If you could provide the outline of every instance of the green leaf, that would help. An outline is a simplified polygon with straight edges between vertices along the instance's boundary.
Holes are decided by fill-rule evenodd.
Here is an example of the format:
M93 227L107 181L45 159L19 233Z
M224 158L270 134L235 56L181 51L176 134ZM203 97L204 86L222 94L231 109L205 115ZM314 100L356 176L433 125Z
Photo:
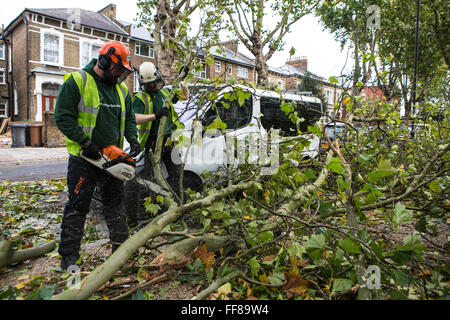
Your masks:
M330 162L327 166L328 169L333 171L334 172L338 174L341 174L343 170L342 165L342 163L340 159L336 157L333 157Z
M438 194L442 192L443 191L441 187L437 181L435 180L433 180L428 186L434 193L438 193Z
M405 206L399 202L398 202L395 207L394 209L392 221L394 222L394 224L398 226L399 224L412 222L413 218L412 216L412 212L409 210L405 209Z
M150 212L152 215L156 215L161 208L158 204L149 203L145 203L145 207L146 211Z
M325 218L331 216L334 212L334 206L332 202L323 202L320 204L319 213L322 218Z
M270 276L268 276L268 277L270 284L279 286L283 284L284 282L284 274L281 272L275 272Z
M391 270L391 274L395 283L398 285L407 285L408 283L408 274L398 270Z
M392 167L390 159L382 159L378 164L377 168L377 172L383 177L385 177L389 176L393 174L398 170Z
M330 76L328 80L330 84L330 85L337 84L338 84L338 78L335 76Z
M259 241L262 241L260 242L265 243L274 239L272 231L266 231L261 233L260 233L258 237Z
M251 269L252 276L256 277L257 276L260 269L260 265L256 258L257 257L254 257L248 261L248 263Z
M289 49L289 54L291 57L295 55L295 51L296 51L294 47L291 47L290 51Z
M206 130L214 129L218 129L225 130L227 126L221 119L217 117L214 120L211 124L206 127Z
M294 242L287 248L287 251L290 257L295 257L302 258L302 254L305 253L306 253L306 249L298 243Z
M310 239L303 244L303 246L307 251L308 255L314 260L319 260L322 256L323 248L325 244L325 237L322 233L318 235L312 235Z
M358 254L360 251L360 244L355 241L351 239L347 238L348 239L339 240L338 244L343 250L349 254Z
M345 291L351 289L353 285L353 283L350 279L346 279L336 278L338 279L334 279L332 291L332 293L340 292L341 291Z
M251 94L252 93L243 91L239 91L237 92L238 98L238 102L239 106L243 106L245 102L245 100L251 96Z

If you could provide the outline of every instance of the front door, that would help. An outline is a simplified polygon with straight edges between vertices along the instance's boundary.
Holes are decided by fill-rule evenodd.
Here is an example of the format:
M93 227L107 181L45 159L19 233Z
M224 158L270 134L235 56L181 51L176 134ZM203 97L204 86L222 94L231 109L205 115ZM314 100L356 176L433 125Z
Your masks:
M46 111L49 112L53 112L54 110L56 100L57 96L51 96L43 95L42 98L42 102L43 110L42 118L44 121L44 116Z

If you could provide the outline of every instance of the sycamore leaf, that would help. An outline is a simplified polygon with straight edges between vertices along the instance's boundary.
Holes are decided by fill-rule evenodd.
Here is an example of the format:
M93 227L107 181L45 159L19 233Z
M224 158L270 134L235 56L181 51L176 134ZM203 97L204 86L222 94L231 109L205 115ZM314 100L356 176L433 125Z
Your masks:
M342 163L340 159L336 157L333 157L329 164L328 163L327 168L338 174L342 173L343 169L342 167Z
M325 237L322 233L317 235L312 235L310 239L303 244L303 246L307 251L307 252L313 260L317 260L321 258L322 256L323 248L325 244Z
M232 287L230 283L229 282L223 285L219 288L218 287L218 291L219 295L226 295L230 293L231 293L232 289Z
M206 271L208 271L211 265L215 260L215 253L213 252L208 252L205 244L201 246L196 248L193 254L194 256L195 257L200 259L202 263L206 265L205 267Z
M308 281L302 278L298 275L298 272L286 272L284 273L285 279L285 288L288 299L295 298L304 294L308 289Z
M257 257L254 257L248 261L249 267L250 265L252 275L255 276L257 275L260 269L260 265L256 258Z
M341 279L337 278L339 279L334 279L332 291L332 293L348 290L352 288L353 284L353 282L349 279Z
M412 213L411 211L406 209L404 205L399 202L398 202L395 207L394 209L392 221L398 226L399 224L412 222L411 221L413 220Z
M348 239L341 240L340 239L338 243L340 247L346 252L349 254L356 254L360 252L360 245L355 241L351 239L347 238Z

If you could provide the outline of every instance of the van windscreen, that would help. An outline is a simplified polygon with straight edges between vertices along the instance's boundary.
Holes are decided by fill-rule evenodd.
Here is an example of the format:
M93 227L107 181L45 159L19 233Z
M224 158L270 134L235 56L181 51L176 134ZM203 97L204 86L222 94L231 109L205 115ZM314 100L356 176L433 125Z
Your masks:
M289 136L297 135L296 126L281 109L281 100L274 98L261 97L260 104L262 114L261 123L263 127L267 130L271 128L280 129L282 135ZM320 103L297 102L297 108L294 110L298 112L298 116L305 119L305 121L300 123L300 130L303 132L307 132L308 126L312 125L321 117L321 107ZM289 104L291 101L286 100Z

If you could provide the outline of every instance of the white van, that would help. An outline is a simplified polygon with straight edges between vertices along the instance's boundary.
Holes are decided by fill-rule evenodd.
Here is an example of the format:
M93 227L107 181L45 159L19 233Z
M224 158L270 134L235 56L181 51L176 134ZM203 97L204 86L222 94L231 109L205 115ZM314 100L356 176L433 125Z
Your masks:
M276 146L262 145L268 136L268 129L279 129L280 140L297 135L296 127L281 109L281 99L280 94L274 91L264 90L241 86L236 86L237 90L244 92L248 96L241 107L237 100L229 101L229 96L235 89L229 85L218 91L214 102L208 102L200 106L195 104L195 86L191 92L191 98L187 101L179 101L174 107L185 127L182 134L188 138L194 137L194 142L189 147L185 146L180 150L181 161L185 161L184 174L185 187L197 188L205 182L202 174L204 171L213 172L219 171L231 163L235 167L244 160L256 164L261 164L261 154L268 153L273 157L277 151ZM283 99L287 102L295 101L298 107L297 112L304 121L300 123L300 129L310 142L309 148L303 152L301 160L307 158L314 158L319 154L320 144L320 138L308 133L307 127L316 123L324 112L320 99L314 97L291 94L282 94ZM218 116L226 125L226 130L205 130ZM275 173L276 168L269 155L265 158L266 164L269 159L267 174ZM242 153L236 152L241 146L241 150L253 151L253 157L244 158ZM125 139L125 152L130 148ZM167 173L163 164L163 173L166 178ZM137 166L143 165L143 161L138 161Z
M196 184L203 183L202 172L206 171L213 172L224 169L227 164L231 164L235 167L244 161L262 166L267 170L267 174L273 174L278 170L273 156L277 156L278 145L273 145L286 137L297 136L297 130L292 122L281 108L281 97L277 92L241 86L235 88L228 86L218 92L216 99L201 106L186 106L186 102L179 102L174 106L185 126L183 135L189 138L194 137L193 143L189 147L185 146L181 149L181 160L185 162L184 173L185 177L195 180ZM319 152L319 138L307 133L307 127L316 123L320 118L323 112L322 105L320 99L314 97L289 94L282 94L283 99L287 102L296 102L299 117L305 119L300 124L300 129L311 143L308 148L303 154L303 158L315 158ZM227 125L225 130L204 130L218 118ZM280 139L271 139L270 146L267 140L271 129L279 130ZM236 90L244 92L246 97L241 107L237 98ZM245 157L245 150L251 155ZM186 108L191 110L186 112Z

